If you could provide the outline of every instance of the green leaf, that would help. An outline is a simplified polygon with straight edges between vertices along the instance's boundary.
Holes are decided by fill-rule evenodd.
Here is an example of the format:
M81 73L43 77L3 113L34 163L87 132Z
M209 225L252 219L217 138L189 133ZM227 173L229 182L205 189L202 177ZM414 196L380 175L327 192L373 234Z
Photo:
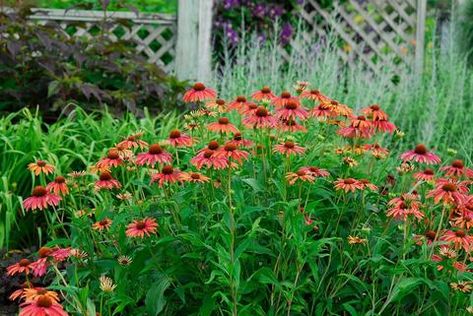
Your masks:
M51 81L48 86L48 92L47 96L48 98L58 93L60 86L60 82L56 80L52 81Z
M170 279L166 275L162 274L158 280L152 284L150 289L147 293L145 301L146 308L151 315L158 315L163 309L166 304L166 300L165 299L164 294L166 290L171 284Z

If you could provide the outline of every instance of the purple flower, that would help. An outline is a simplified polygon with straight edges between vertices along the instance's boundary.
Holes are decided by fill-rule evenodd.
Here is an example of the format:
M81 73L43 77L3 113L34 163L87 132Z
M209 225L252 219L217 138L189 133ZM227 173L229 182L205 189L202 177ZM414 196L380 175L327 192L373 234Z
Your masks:
M233 29L231 24L227 24L229 25L224 25L224 33L226 38L229 42L232 45L236 45L239 41L239 37L237 32Z
M264 4L260 3L259 2L254 8L252 12L253 16L263 18L266 14L267 8Z
M282 45L285 45L289 43L293 34L293 29L291 25L292 24L287 23L283 25L280 35L280 41Z
M241 4L240 0L224 0L224 8L226 9L230 9L236 7L237 7Z

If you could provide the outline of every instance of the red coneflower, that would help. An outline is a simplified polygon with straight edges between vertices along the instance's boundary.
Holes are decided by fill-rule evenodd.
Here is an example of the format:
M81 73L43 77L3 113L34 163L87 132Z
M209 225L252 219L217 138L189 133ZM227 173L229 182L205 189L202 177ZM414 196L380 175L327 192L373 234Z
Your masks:
M414 178L419 181L431 181L434 179L435 175L435 174L434 170L429 168L425 168L423 171L415 173L413 175Z
M260 101L267 100L271 100L276 97L275 96L272 92L270 88L268 86L264 86L261 90L255 92L250 96L255 100Z
M387 121L388 119L388 115L382 110L378 104L374 104L372 105L362 109L361 111L365 116L374 121L379 120Z
M272 99L272 103L275 107L280 108L278 107L283 107L289 102L294 102L299 105L300 105L300 102L298 98L296 97L291 96L291 94L287 91L285 91L281 93L280 97L274 97L276 98Z
M28 165L28 169L34 173L37 176L42 173L43 173L46 175L47 175L54 172L54 166L42 160L38 160L34 163L29 163Z
M111 227L112 223L112 220L108 218L105 218L93 224L92 227L95 230L101 231L103 230L107 230Z
M318 90L317 89L313 89L311 90L306 90L301 93L299 97L302 99L306 99L311 100L317 102L324 103L328 103L332 100L331 99L323 94Z
M191 164L195 166L197 169L201 169L203 167L212 168L217 170L222 169L229 167L229 162L227 158L222 156L216 155L216 151L211 149L205 149L197 154L197 155L190 160Z
M366 120L365 116L359 116L352 119L349 126L346 127L342 127L336 132L340 135L347 138L370 138L372 135L372 123Z
M235 133L233 136L233 138L229 143L233 144L240 147L249 147L253 145L253 141L249 140L243 138L241 133Z
M208 130L216 132L225 133L237 133L239 132L237 128L231 123L227 117L220 117L217 122L213 122L207 125Z
M30 273L32 268L31 267L31 261L27 259L21 259L20 261L14 264L7 267L7 275L12 276L16 274L25 273L25 275L31 274Z
M283 154L287 156L294 155L302 154L305 152L305 148L300 146L295 143L291 141L286 141L286 142L282 144L278 144L274 146L273 152L277 152Z
M271 115L271 114L265 107L261 106L256 109L253 115L248 116L243 119L242 122L245 127L250 128L262 129L265 128L275 128L278 124L278 119Z
M40 210L45 209L49 206L57 206L61 200L61 197L57 195L49 193L45 187L41 186L37 186L32 190L32 195L23 201L23 207L27 210L34 210L38 209Z
M463 248L468 253L471 249L472 244L473 240L473 237L469 235L463 230L451 231L453 230L446 230L441 237L441 240L453 243L456 250Z
M35 301L41 297L39 296L46 296L49 298L53 301L57 303L59 302L59 297L57 293L55 292L42 287L33 287L29 288L25 288L23 292L22 296L25 300L27 302Z
M136 164L139 165L148 165L152 167L157 163L165 164L166 163L170 163L172 160L172 155L164 150L159 144L154 144L149 146L149 148L148 152L141 153L137 155L136 160Z
M158 185L161 187L166 183L173 183L177 182L181 180L180 177L182 172L180 170L176 169L169 165L165 165L162 169L160 173L156 173L151 176L151 184L158 181Z
M465 167L463 161L458 159L459 160L455 160L448 166L441 167L440 170L445 172L445 175L451 177L458 177L465 176L469 178L473 178L473 170Z
M228 108L228 110L236 110L241 113L244 109L245 110L248 104L248 102L245 96L237 96L236 99L229 103Z
M321 118L325 118L338 115L336 114L338 113L333 112L333 109L330 103L322 103L317 106L311 109L310 111L310 115L314 117Z
M117 147L121 147L125 149L136 148L145 149L148 145L149 144L140 139L144 133L140 132L129 136L124 140L117 144Z
M129 237L137 238L138 237L143 239L145 235L149 237L152 234L156 234L158 226L157 221L153 218L145 217L144 219L140 220L135 220L127 226L126 235Z
M308 116L308 112L303 108L301 107L299 102L294 100L290 100L285 103L285 105L277 109L276 112L275 116L281 119L288 120L294 120L297 118L301 120L305 120Z
M68 186L67 186L65 178L61 176L57 176L54 181L49 183L46 187L46 189L50 192L52 192L57 195L61 194L66 196L69 192Z
M190 172L188 173L182 173L181 178L182 181L196 183L205 183L209 181L211 179L199 173L194 172Z
M391 133L391 134L396 130L396 126L392 122L386 121L388 120L377 119L372 122L374 127L376 131L383 132Z
M98 189L107 189L120 188L121 186L120 182L112 177L111 173L107 171L100 173L99 180L95 182L95 188Z
M239 149L238 150L238 146L232 143L226 143L225 146L215 153L218 156L222 156L227 158L228 159L232 159L236 161L236 162L240 164L244 161L242 160L247 160L248 158L249 153L243 150Z
M296 172L288 172L285 177L289 184L293 185L298 181L313 183L315 180L315 176L311 173L301 168Z
M456 204L460 203L466 199L466 195L469 190L465 183L459 182L449 179L439 179L436 184L436 187L432 190L428 192L427 197L430 197L434 199L434 203L438 204L441 200L445 204Z
M432 164L437 164L441 162L440 158L436 155L433 153L428 151L425 145L421 144L419 144L412 150L406 152L401 155L400 158L404 161L415 161L419 163Z
M50 298L49 296L45 295L40 295L36 300L32 301L28 301L20 305L20 309L19 316L66 316L69 314L64 311L62 306L58 303Z
M102 170L105 168L117 167L122 164L123 164L123 162L117 149L110 149L108 152L107 157L101 159L96 165L98 169Z
M316 177L328 177L330 174L327 170L313 166L305 166L307 167L303 167L299 170L302 170L307 172L313 176Z
M175 147L190 147L193 145L193 141L192 137L183 133L177 129L173 129L170 133L168 140L171 145Z
M357 190L362 190L365 188L364 184L357 180L353 178L349 178L343 179L339 178L338 180L334 181L334 186L337 191L339 190L343 190L346 192L354 192Z
M303 133L307 132L307 130L304 126L297 123L297 121L291 119L287 120L283 120L285 119L281 120L280 121L277 128L282 131L287 132L293 133L298 132L303 132Z
M190 90L186 91L183 97L183 101L187 103L196 102L202 101L210 99L214 99L217 97L217 93L212 89L208 88L202 83L199 82L194 84L192 88Z
M210 110L215 110L221 113L222 113L227 111L227 106L225 100L221 99L217 99L215 100L211 100L206 103L206 107Z

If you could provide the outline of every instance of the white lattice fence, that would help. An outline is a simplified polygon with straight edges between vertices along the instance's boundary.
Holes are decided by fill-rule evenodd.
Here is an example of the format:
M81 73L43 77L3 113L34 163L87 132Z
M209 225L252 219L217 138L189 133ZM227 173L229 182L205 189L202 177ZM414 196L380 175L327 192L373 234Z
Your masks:
M141 13L137 14L130 12L111 12L76 10L34 9L34 14L30 16L30 19L42 24L54 21L58 23L64 31L67 36L79 36L92 37L104 32L113 40L121 39L135 41L137 52L145 56L150 62L155 63L162 67L166 71L170 72L174 70L175 60L175 49L177 38L177 19L175 15L155 14L145 14Z
M316 0L305 0L300 14L306 26L302 36L303 43L295 43L295 46L307 43L313 43L315 38L324 38L335 36L338 46L338 54L345 62L351 62L357 59L361 60L370 68L375 71L379 71L382 66L388 64L413 66L415 61L420 64L423 53L419 53L423 48L425 5L425 0L349 0L341 3L336 1L333 9L323 9ZM416 55L420 58L414 60Z

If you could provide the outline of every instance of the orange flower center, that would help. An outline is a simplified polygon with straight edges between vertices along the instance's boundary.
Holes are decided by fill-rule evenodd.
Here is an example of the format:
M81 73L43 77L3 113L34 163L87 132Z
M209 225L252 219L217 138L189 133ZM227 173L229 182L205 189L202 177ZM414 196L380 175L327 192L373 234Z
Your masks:
M424 155L428 152L426 146L422 144L418 144L415 148L414 151L415 153L420 155Z
M225 117L220 117L222 118L219 118L218 122L219 124L223 124L224 125L229 124L229 119Z
M267 94L271 92L271 90L268 86L264 86L261 90L262 93Z
M281 93L281 98L283 98L287 99L291 97L291 94L289 92L285 91Z
M52 306L53 305L53 301L46 295L42 295L37 299L36 304L39 307L48 308Z
M260 117L264 117L268 116L268 112L267 109L261 106L260 107L259 106L255 112L256 116Z
M284 145L287 149L291 149L295 147L295 146L294 142L290 141L286 141Z
M162 169L162 173L166 175L169 175L173 173L173 171L174 171L172 166L168 165L166 167L165 165Z
M156 155L161 154L163 151L160 145L158 144L154 144L149 147L149 154Z
M344 182L344 184L346 184L350 185L355 183L355 180L353 179L345 179Z
M215 150L219 148L219 145L217 141L210 141L207 147L207 148L211 150Z
M225 101L222 99L217 99L216 102L217 105L221 106L225 105Z
M174 139L177 138L181 137L181 132L179 130L175 129L176 130L172 130L170 133L170 138Z
M462 238L466 236L465 232L462 230L457 231L455 233L456 237Z
M424 174L427 175L434 175L434 171L431 169L430 168L426 168L424 171Z
M456 168L461 169L464 167L463 161L461 160L454 160L452 163L452 167Z
M247 101L246 97L242 96L238 96L236 99L236 102L242 103Z
M104 172L102 172L99 177L100 181L108 181L112 180L112 177L110 173L106 171Z
M42 258L48 257L51 253L52 251L52 249L48 247L41 247L38 252L39 257Z
M140 230L143 230L146 226L146 224L142 221L138 221L136 224L136 228Z
M204 153L204 158L208 159L212 157L214 151L209 149L207 149Z
M119 155L117 150L113 149L111 149L110 151L109 149L108 156L106 156L110 159L114 160L119 158Z
M201 91L205 90L206 87L205 86L203 83L197 82L199 83L195 83L193 87L194 90L197 91Z
M237 146L231 143L227 144L226 144L224 148L226 152L227 151L233 151L237 149Z
M45 167L46 166L46 162L41 160L38 160L36 164L37 164L37 166L41 167Z
M374 105L372 105L370 106L371 110L375 111L379 111L380 110L380 106L376 104Z
M452 183L447 183L442 186L442 189L447 192L455 192L457 189L456 185Z
M290 102L289 100L285 106L285 108L289 110L293 110L297 109L298 105L297 102L296 102L292 100Z
M36 197L41 197L46 195L47 193L47 189L42 186L36 186L33 190L32 195Z
M192 179L196 180L200 179L200 174L196 173L191 173L191 175L190 175Z
M430 230L426 232L425 235L429 240L434 240L436 236L436 232L431 230Z
M22 259L19 261L19 265L22 267L26 267L31 264L30 260L26 259Z

